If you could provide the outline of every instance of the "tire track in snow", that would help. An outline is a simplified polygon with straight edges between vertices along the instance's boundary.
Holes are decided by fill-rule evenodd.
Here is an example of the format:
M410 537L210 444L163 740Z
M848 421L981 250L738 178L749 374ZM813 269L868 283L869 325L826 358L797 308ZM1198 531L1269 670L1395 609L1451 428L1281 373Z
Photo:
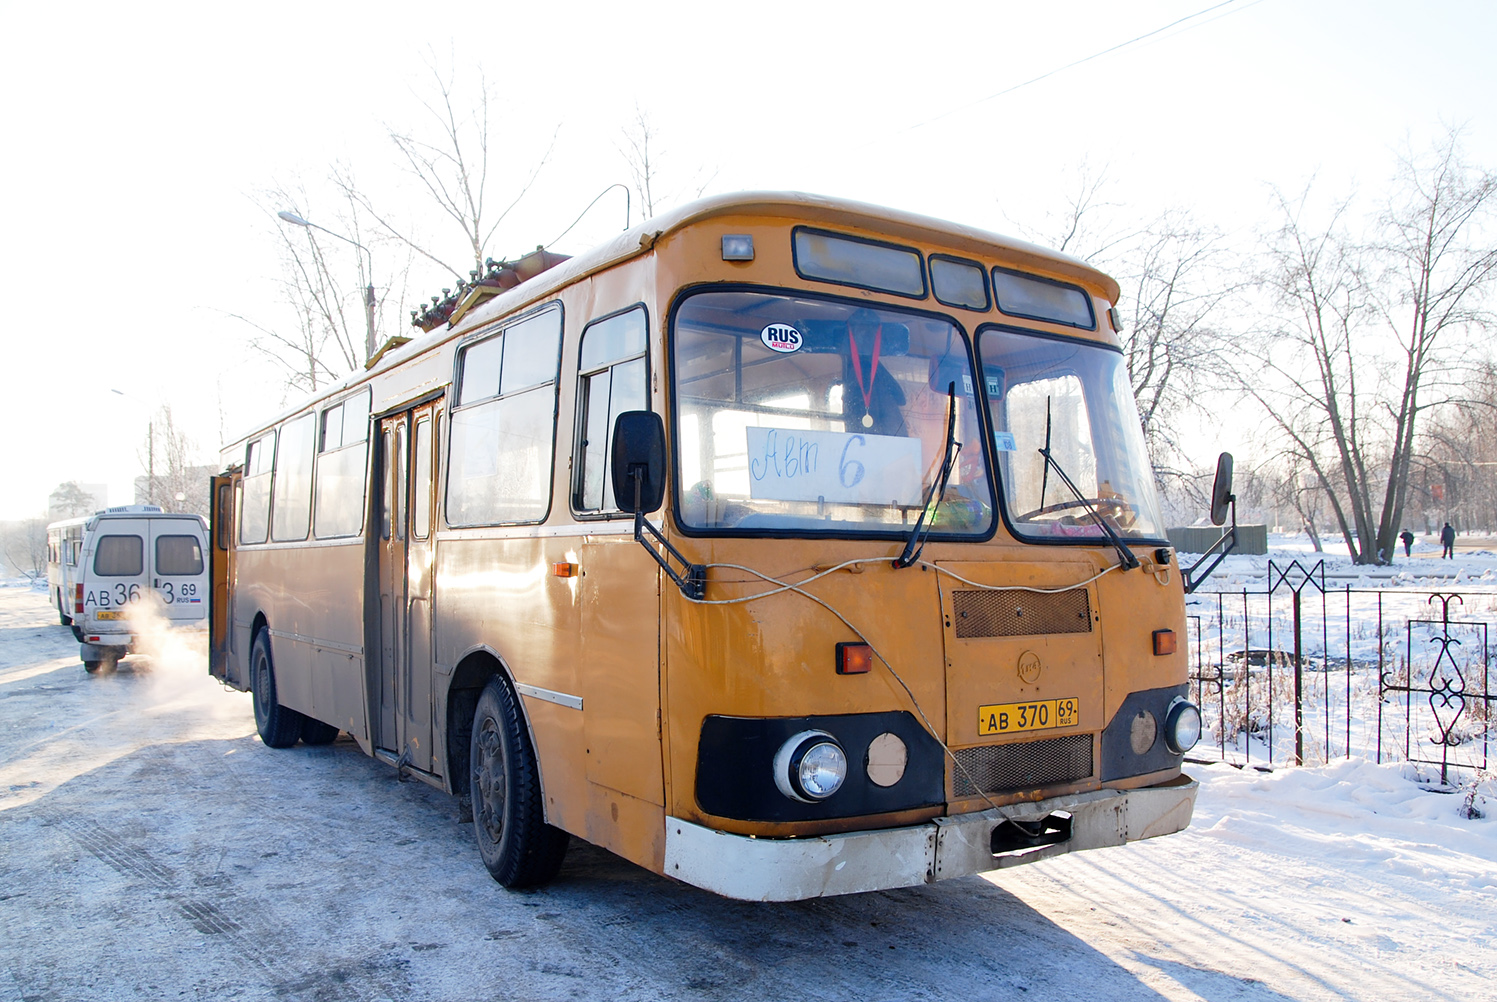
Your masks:
M317 998L335 1002L340 999L354 1000L364 996L355 986L326 981L323 971L309 971L263 945L277 942L276 932L251 920L235 918L212 900L177 889L177 871L155 859L135 841L115 834L93 820L72 817L59 819L57 825L86 851L127 878L135 878L148 884L155 897L164 901L199 934L219 937L233 961L266 978L266 983L274 989L317 986ZM269 910L249 901L237 901L237 914L265 913Z

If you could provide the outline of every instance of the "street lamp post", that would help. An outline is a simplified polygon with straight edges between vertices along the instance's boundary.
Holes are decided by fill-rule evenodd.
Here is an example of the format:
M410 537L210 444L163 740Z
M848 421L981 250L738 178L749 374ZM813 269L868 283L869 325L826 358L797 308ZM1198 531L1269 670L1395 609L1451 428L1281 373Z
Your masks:
M154 475L154 416L153 412L148 411L148 471L146 504L155 504L154 495L155 484ZM141 402L120 390L111 388L110 392L143 406Z
M366 323L366 362L373 357L377 349L375 334L375 312L376 302L374 288L372 284L372 253L357 241L309 221L290 211L282 210L277 213L279 219L297 226L317 229L353 245L364 252L368 257L369 266L364 303Z

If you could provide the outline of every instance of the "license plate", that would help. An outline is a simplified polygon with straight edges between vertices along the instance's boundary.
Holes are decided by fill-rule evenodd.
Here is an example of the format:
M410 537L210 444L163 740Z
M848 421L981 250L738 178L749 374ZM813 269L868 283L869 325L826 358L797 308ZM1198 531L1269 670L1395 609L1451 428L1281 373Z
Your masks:
M124 620L126 617L124 612L104 610L95 613L95 618L102 621L107 620L113 621L116 620Z
M978 734L983 735L1004 734L1045 729L1072 727L1079 723L1079 700L1075 698L1061 698L1043 701L987 705L978 707Z

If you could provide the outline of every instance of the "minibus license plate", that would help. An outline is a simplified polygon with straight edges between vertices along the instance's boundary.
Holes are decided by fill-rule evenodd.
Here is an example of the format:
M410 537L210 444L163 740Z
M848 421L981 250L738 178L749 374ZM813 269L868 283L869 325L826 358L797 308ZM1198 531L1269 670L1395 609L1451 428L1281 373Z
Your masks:
M123 611L114 611L105 610L96 612L95 617L98 620L122 620L126 617Z
M1044 729L1072 727L1079 723L1079 700L1075 698L1062 698L1053 700L980 706L978 712L978 734L983 735L1003 734Z

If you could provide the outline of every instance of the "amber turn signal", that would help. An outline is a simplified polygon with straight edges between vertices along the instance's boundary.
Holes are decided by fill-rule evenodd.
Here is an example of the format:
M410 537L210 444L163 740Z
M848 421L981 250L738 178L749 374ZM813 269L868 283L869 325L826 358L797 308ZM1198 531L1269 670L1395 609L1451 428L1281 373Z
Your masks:
M841 642L836 645L836 673L841 674L861 674L870 672L873 665L873 653L871 647L865 643Z
M1161 656L1177 653L1177 640L1175 632L1169 629L1161 629L1153 632L1153 651L1156 656Z
M569 562L553 563L553 572L555 576L565 578L573 577L577 576L578 570L578 564Z

